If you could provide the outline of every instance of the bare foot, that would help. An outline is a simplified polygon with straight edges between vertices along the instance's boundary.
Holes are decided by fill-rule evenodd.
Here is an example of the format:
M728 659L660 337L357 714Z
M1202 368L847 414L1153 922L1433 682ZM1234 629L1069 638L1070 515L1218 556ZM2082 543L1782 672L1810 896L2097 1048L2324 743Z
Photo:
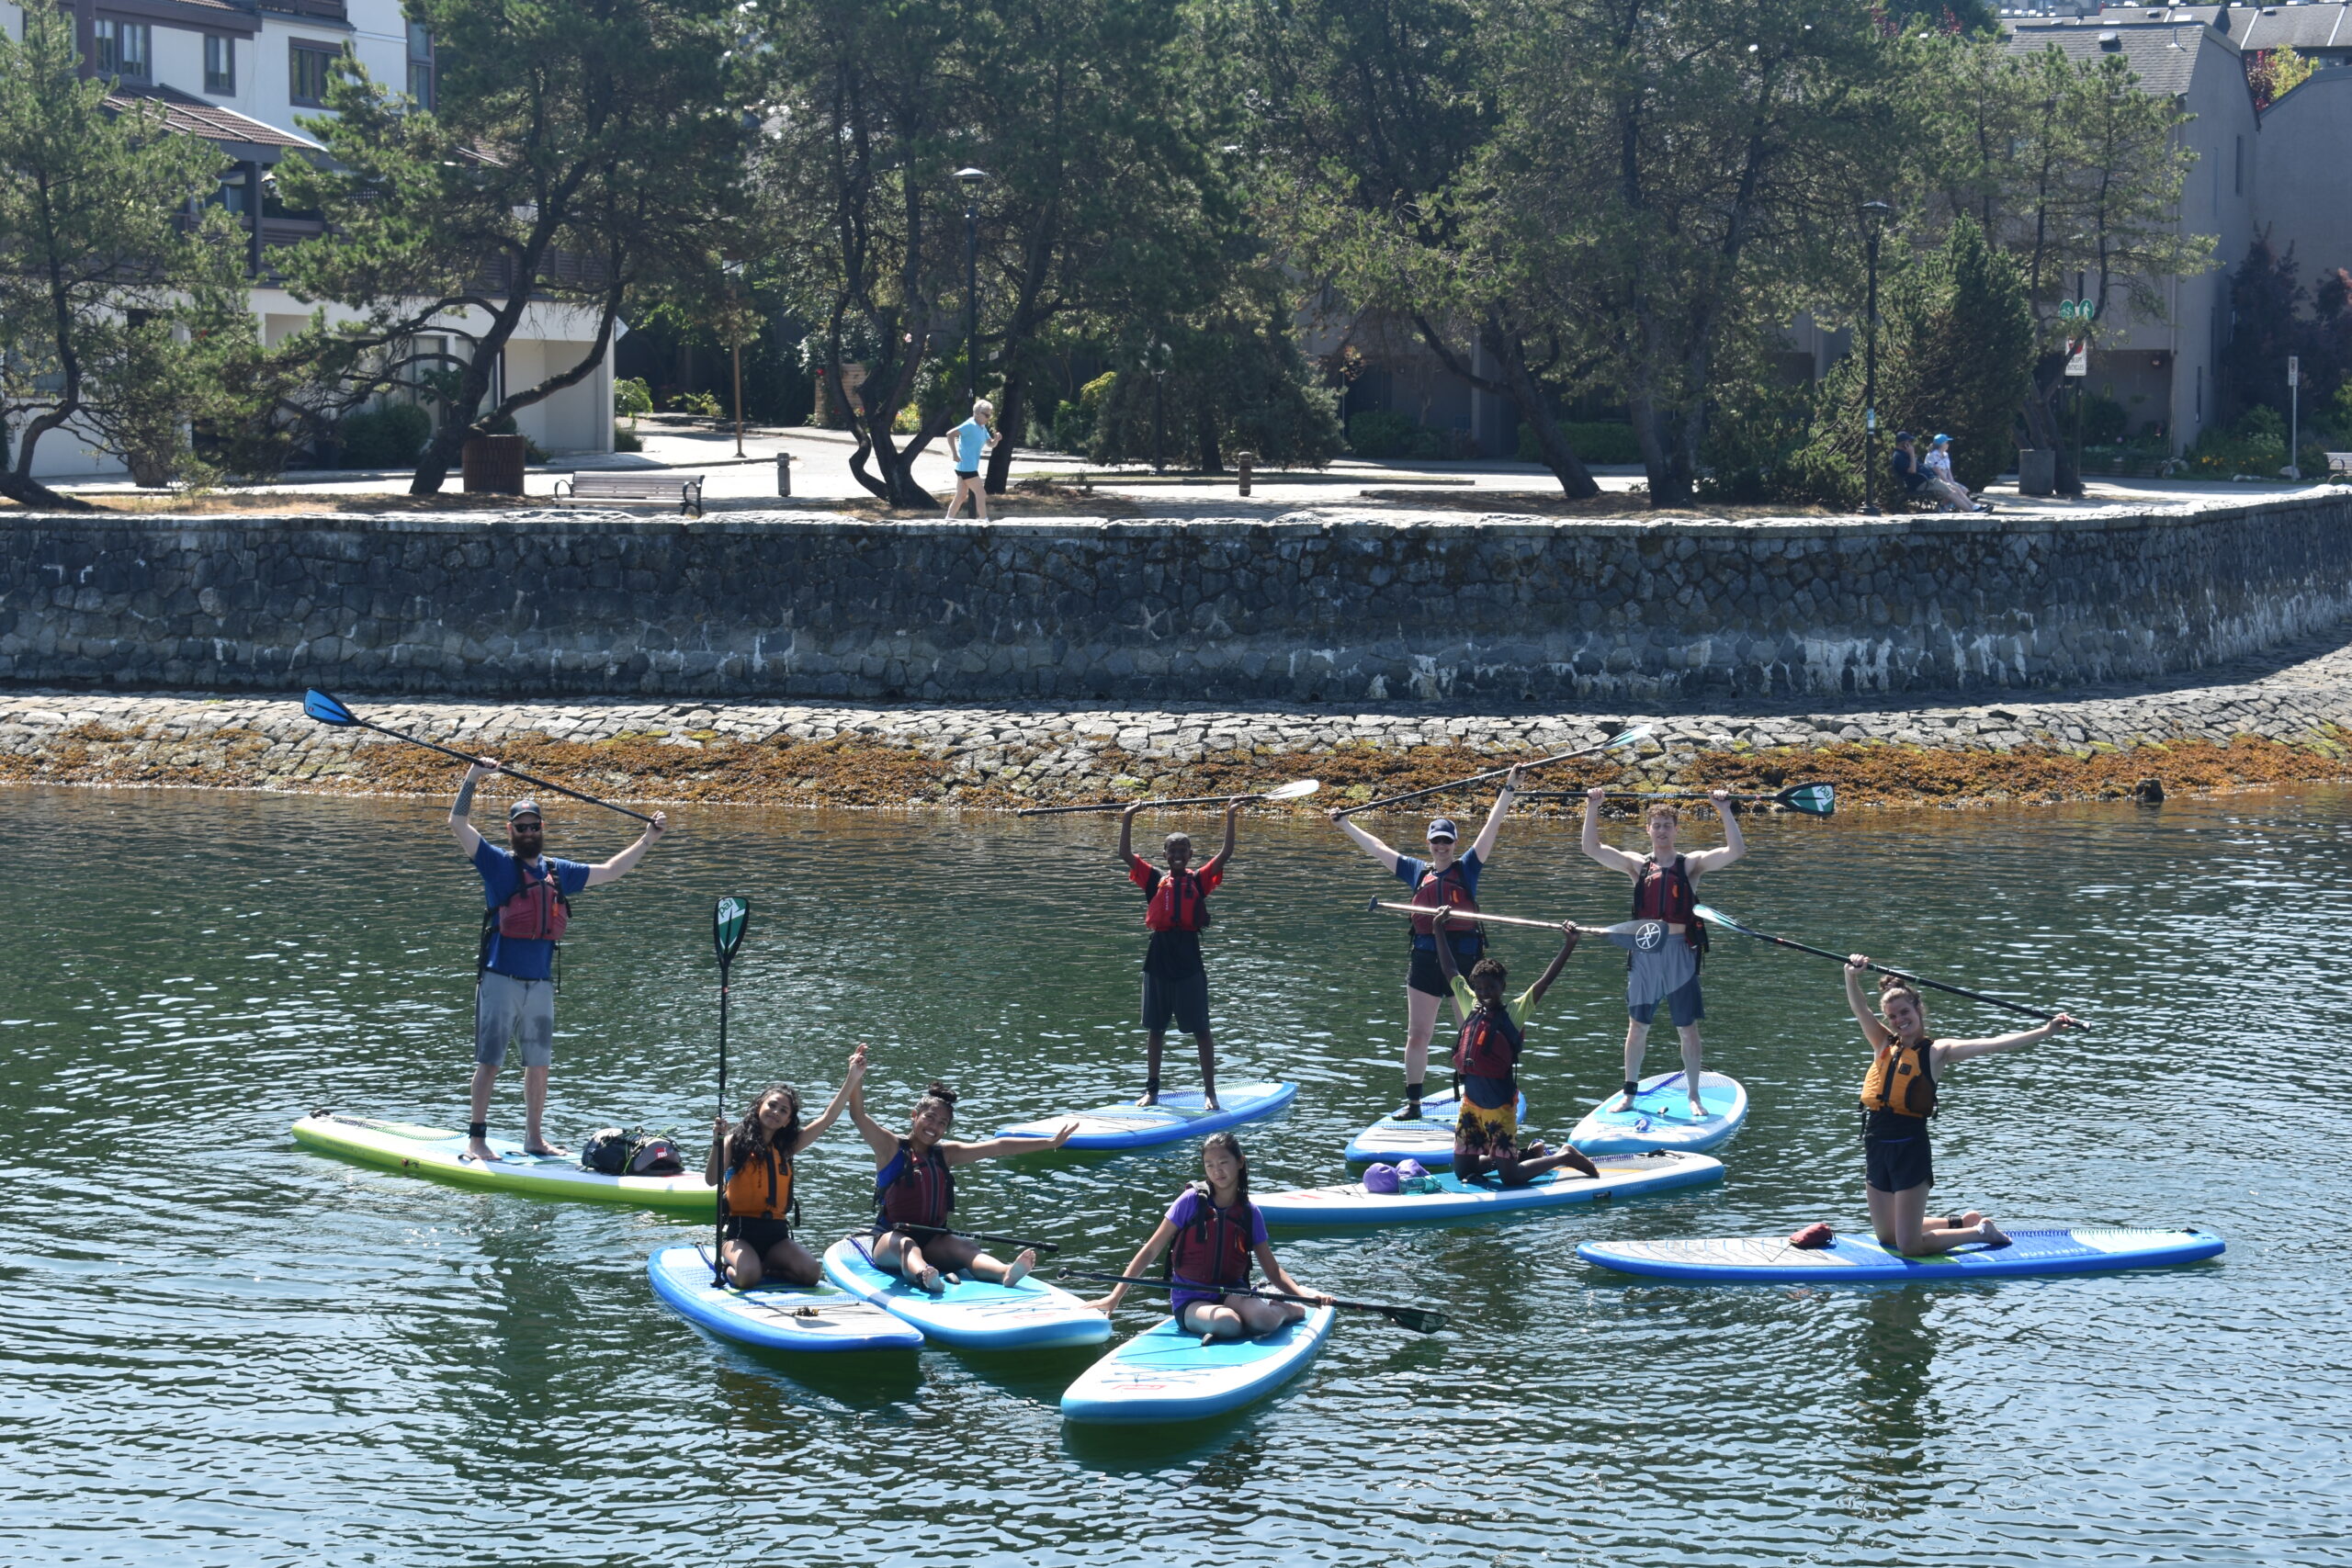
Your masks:
M939 1270L934 1268L926 1268L921 1272L916 1281L920 1289L933 1296L944 1295L945 1288Z
M500 1158L488 1145L484 1140L473 1139L469 1141L467 1147L460 1158L485 1163L494 1163Z
M1023 1249L1007 1268L1003 1283L1008 1286L1014 1285L1026 1277L1036 1264L1036 1255L1033 1249Z
M1690 1113L1692 1121L1705 1120L1709 1113L1702 1100L1694 1097L1690 1101Z
M535 1146L526 1144L524 1152L535 1157L569 1157L571 1151L546 1143L542 1140Z
M1135 1103L1139 1107L1152 1107L1158 1105L1158 1092L1147 1090Z
M2010 1244L2011 1238L1988 1219L1979 1221L1978 1229L1979 1239L1989 1247L2005 1247Z
M1204 1111L1219 1111L1222 1108L1218 1101L1214 1095L1204 1097Z

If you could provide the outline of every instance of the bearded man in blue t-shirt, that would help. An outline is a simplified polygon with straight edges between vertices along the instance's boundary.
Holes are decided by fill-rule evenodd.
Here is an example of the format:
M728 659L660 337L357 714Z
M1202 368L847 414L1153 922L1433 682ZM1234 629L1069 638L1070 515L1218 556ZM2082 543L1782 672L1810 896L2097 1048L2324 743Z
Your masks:
M448 818L449 828L482 878L486 908L478 968L475 1053L466 1157L488 1162L498 1158L487 1143L487 1110L494 1082L510 1045L519 1045L525 1071L526 1152L556 1156L567 1153L547 1143L541 1126L552 1053L555 949L568 926L570 897L584 888L616 881L632 868L666 827L665 815L657 812L637 841L602 863L561 860L542 852L543 816L536 801L517 800L508 808L509 850L490 844L469 821L472 800L480 781L501 770L498 761L482 757L468 769Z

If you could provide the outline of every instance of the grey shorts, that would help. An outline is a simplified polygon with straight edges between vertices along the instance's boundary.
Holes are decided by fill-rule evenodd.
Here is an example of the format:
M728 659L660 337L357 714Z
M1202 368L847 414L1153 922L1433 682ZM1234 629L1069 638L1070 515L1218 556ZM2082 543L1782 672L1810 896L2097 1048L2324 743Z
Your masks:
M1686 935L1668 931L1660 920L1626 921L1606 932L1610 941L1629 952L1626 997L1629 1014L1635 1021L1648 1022L1660 1001L1671 1001L1677 1024L1697 1021L1700 1013L1696 955Z
M475 1063L494 1067L503 1065L510 1043L519 1043L523 1066L546 1067L551 1064L554 1021L554 985L552 980L524 981L492 970L481 975L477 992Z
M1142 983L1142 1026L1148 1033L1163 1033L1172 1019L1181 1032L1197 1036L1210 1032L1208 987L1204 971L1182 978L1167 978L1146 972Z
M1704 1016L1703 1002L1700 983L1695 976L1662 998L1639 1003L1628 1002L1629 1018L1634 1022L1645 1025L1651 1023L1659 1007L1666 1005L1676 1027L1687 1027L1702 1021Z

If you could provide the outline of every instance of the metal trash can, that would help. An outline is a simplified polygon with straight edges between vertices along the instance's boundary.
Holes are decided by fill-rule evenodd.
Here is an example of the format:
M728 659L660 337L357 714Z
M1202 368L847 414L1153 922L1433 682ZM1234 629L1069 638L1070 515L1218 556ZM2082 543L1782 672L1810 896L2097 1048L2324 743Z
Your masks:
M790 467L794 459L789 453L779 452L776 456L776 492L779 497L789 498L792 494Z
M514 434L470 437L463 445L461 452L462 489L467 494L499 494L519 496L525 494L525 478L528 448L524 435Z
M2055 491L2056 449L2019 449L2018 457L2018 491L2020 495L2044 497L2052 495Z

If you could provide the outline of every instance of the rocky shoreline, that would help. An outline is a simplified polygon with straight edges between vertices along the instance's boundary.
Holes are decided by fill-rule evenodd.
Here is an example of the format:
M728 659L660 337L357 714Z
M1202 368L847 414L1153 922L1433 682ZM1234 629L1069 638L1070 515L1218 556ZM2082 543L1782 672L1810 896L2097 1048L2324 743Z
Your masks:
M1541 777L1542 788L1604 784L1770 788L1803 778L1838 783L1843 807L1886 807L2121 797L2150 778L2170 793L2352 778L2352 645L2335 639L2189 683L1915 707L1874 705L1715 714L1343 712L1306 707L1164 709L596 701L504 705L415 701L355 704L366 717L631 802L996 809L1154 795L1239 793L1306 774L1323 779L1325 793L1295 809L1321 808L1599 741L1634 723L1655 734L1623 759L1562 765ZM298 699L23 691L0 694L0 783L432 795L450 789L453 762L363 731L325 728L304 716Z

